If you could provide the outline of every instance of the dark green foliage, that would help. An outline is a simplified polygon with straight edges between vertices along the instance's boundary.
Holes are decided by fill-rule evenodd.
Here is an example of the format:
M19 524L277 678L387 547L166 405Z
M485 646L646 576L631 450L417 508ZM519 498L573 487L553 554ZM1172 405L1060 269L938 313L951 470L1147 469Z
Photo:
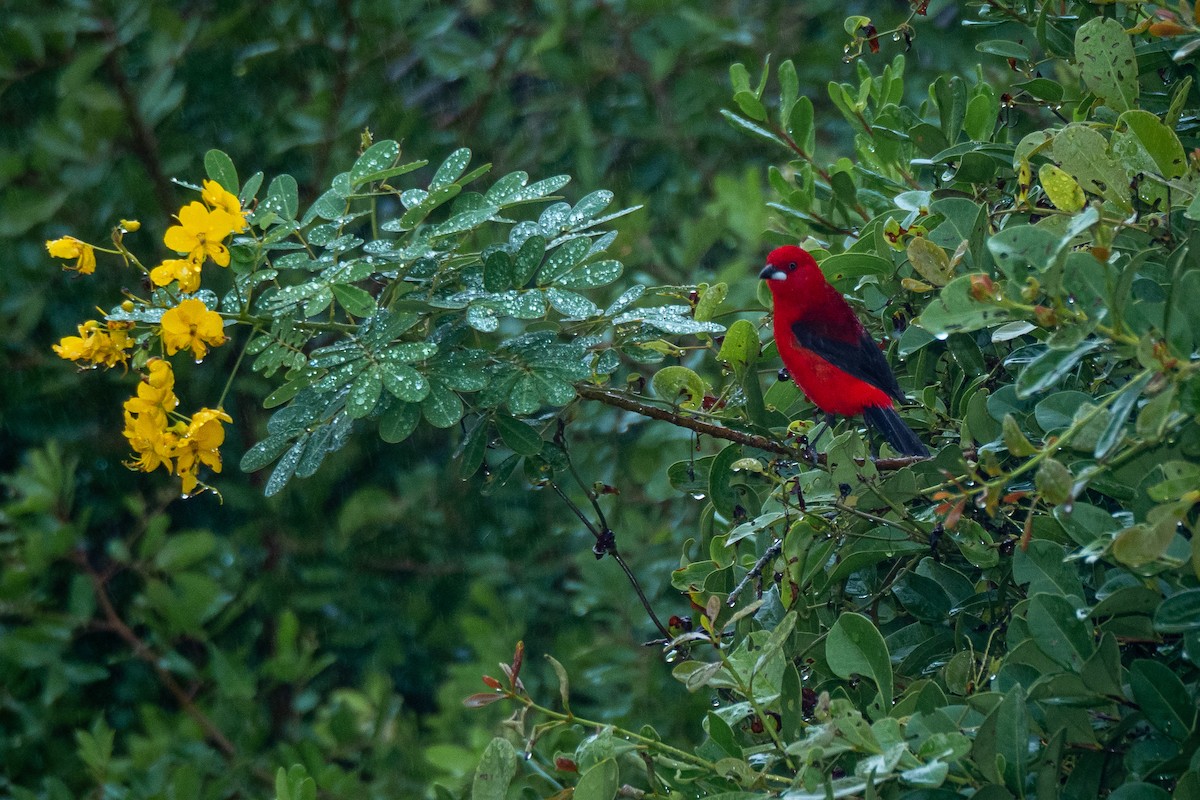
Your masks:
M1197 790L1200 576L1195 293L1200 224L1194 20L1131 4L989 3L971 9L970 32L940 31L913 13L887 21L792 4L673 9L640 3L416 6L364 4L134 10L18 14L0 67L25 116L8 133L0 228L12 236L6 359L21 373L4 408L8 496L0 512L0 790L22 798L75 796L478 797L651 797L1191 797ZM235 322L233 346L179 377L189 396L215 398L241 363L230 400L237 432L218 477L224 505L152 495L118 468L117 409L133 378L70 375L45 352L86 292L39 291L47 261L30 232L95 234L136 213L150 231L179 203L169 175L215 179L252 209L253 228L234 242L231 275L204 296ZM808 453L794 445L814 411L777 371L775 347L758 339L765 295L750 288L765 245L802 241L880 339L912 404L901 411L935 457L873 460L855 421L842 421ZM132 306L110 312L149 331L174 295L129 286ZM100 270L92 303L113 307L120 278ZM636 574L658 619L652 624L620 567ZM767 157L771 197L748 163ZM925 64L899 54L912 37ZM956 5L928 8L955 25Z

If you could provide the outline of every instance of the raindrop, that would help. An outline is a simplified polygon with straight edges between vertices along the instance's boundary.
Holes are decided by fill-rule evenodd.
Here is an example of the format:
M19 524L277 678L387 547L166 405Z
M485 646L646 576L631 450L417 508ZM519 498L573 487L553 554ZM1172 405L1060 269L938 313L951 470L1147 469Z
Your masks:
M705 493L701 492L695 492L690 495L695 500L704 500L706 497Z
M1085 608L1079 608L1075 610L1075 615L1078 620L1082 621L1087 619L1089 615L1089 609Z
M936 340L940 341L944 341L948 339L948 332L942 331L934 335Z

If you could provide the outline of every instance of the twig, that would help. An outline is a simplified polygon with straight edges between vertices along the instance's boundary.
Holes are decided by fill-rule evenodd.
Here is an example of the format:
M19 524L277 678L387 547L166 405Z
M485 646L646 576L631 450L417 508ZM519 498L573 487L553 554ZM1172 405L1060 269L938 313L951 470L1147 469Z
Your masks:
M768 437L728 428L641 402L626 395L621 395L589 383L577 383L574 388L581 397L672 424L698 433L797 459L803 458L798 449ZM927 459L920 456L903 457L874 460L874 466L880 470L898 470ZM818 453L817 458L819 464L826 464L826 454ZM856 463L863 465L864 460L856 459Z
M606 555L610 556L617 562L628 578L646 612L662 636L671 639L670 632L657 616L635 575L617 549L615 533L605 525L599 528L590 521L582 511L555 482L551 481L549 485L576 515L596 540L592 550L598 560Z
M135 92L131 86L120 60L121 41L113 21L107 18L100 21L108 52L105 58L105 65L122 105L133 140L132 144L134 153L147 172L158 204L163 209L173 208L175 204L173 187L163 170L157 138L153 129L147 122L140 109Z
M232 759L237 755L236 747L208 716L196 706L192 699L171 673L161 666L161 657L127 625L114 606L107 590L106 579L88 563L86 555L80 551L76 551L71 558L90 579L94 594L104 615L105 625L127 643L136 657L151 666L160 682L176 700L184 711L201 727L207 737L227 758Z
M726 602L727 606L731 608L735 606L739 595L750 582L760 577L767 564L779 556L782 549L782 539L777 538L773 542L745 576L738 583L731 592Z

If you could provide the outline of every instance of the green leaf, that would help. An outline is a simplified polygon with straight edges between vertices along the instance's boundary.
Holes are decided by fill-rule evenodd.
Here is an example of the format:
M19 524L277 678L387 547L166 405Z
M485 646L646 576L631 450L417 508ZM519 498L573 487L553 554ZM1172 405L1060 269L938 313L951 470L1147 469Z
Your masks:
M877 688L885 709L891 707L893 694L893 674L887 646L881 633L867 617L853 612L844 612L830 628L826 641L826 659L833 673L841 678L848 679L856 673L870 678Z
M1197 706L1184 684L1172 669L1159 661L1144 659L1133 660L1129 669L1130 687L1135 701L1140 707L1147 721L1154 727L1171 738L1181 742L1190 737L1196 722Z
M1139 781L1130 781L1122 784L1107 796L1107 800L1168 800L1172 797L1176 800L1183 800L1191 796L1181 793L1177 784L1175 795L1170 795L1161 787L1156 785Z
M1155 612L1153 624L1156 631L1167 634L1182 634L1200 631L1200 589L1189 589L1176 593L1165 599ZM1193 547L1197 546L1193 541Z
M1044 164L1039 168L1038 179L1051 203L1058 209L1072 213L1077 212L1084 207L1086 200L1082 187L1069 173L1052 164Z
M576 785L572 796L574 800L614 800L619 789L619 769L615 759L609 758L601 761L584 772Z
M269 497L273 496L282 490L291 479L295 473L299 459L303 453L304 447L307 441L308 435L304 434L295 443L280 459L264 487L264 496Z
M1095 650L1090 624L1078 617L1078 606L1065 597L1056 594L1038 593L1029 598L1027 617L1029 629L1039 649L1047 656L1065 668L1077 672L1081 670L1084 663Z
M740 376L757 361L760 351L760 341L758 337L757 328L750 321L742 319L736 321L729 327L717 356L717 360L733 369L735 373Z
M737 501L737 493L733 484L734 473L731 466L742 457L742 447L737 444L728 444L712 460L708 477L708 495L716 511L727 519L734 519Z
M1028 766L1030 734L1026 695L1022 686L1018 684L1008 691L980 726L973 747L974 761L988 778L1001 781L1018 796L1025 796L1025 780Z
M1018 548L1014 554L1012 572L1014 581L1018 584L1028 584L1027 595L1032 596L1041 593L1057 594L1066 597L1074 597L1082 601L1083 591L1078 571L1072 563L1065 561L1066 552L1063 546L1055 542L1042 539L1033 539L1026 548Z
M465 435L455 453L455 457L458 463L457 470L458 477L465 480L473 475L483 463L489 443L488 431L489 425L487 419L480 419Z
M699 297L692 317L698 321L707 321L712 319L728 292L728 284L720 282L708 286Z
M1043 273L1056 263L1069 242L1059 234L1042 227L1021 224L1008 227L991 237L987 242L987 246L1001 271L1014 282L1021 283L1031 274Z
M962 275L952 280L923 310L914 323L941 339L953 333L972 331L1009 321L1011 317L1008 311L994 304L976 300L972 295L972 275Z
M333 284L331 288L335 298L350 315L361 318L367 318L377 311L375 299L369 292L354 286L343 284Z
M1132 211L1130 196L1129 180L1122 164L1108 152L1108 144L1103 135L1084 124L1075 123L1067 126L1056 135L1053 142L1052 155L1062 169L1076 179L1086 192L1108 199L1127 211Z
M281 435L272 435L253 446L243 456L238 467L244 472L253 472L263 468L276 460L291 444L291 438Z
M472 800L502 800L506 798L509 786L515 776L517 768L517 755L511 743L507 739L496 737L486 747L475 772L472 784Z
M785 148L788 146L779 136L767 129L726 109L721 109L720 114L735 127L763 138Z
M1069 469L1058 460L1051 457L1043 460L1035 475L1035 486L1044 501L1052 506L1068 502L1071 498L1074 481L1074 477Z
M439 383L433 383L430 387L430 392L422 402L421 407L426 420L433 426L439 428L448 428L454 425L462 418L464 410L462 401L456 392Z
M502 250L495 250L488 254L484 261L483 279L485 290L489 292L502 292L513 287L513 274L514 268L511 256Z
M947 284L954 274L949 257L943 248L923 236L917 236L910 241L906 249L906 253L914 269L931 284L941 287Z
M520 455L527 456L537 455L543 449L543 440L536 430L527 423L506 414L498 413L494 421L501 438L507 446Z
M546 288L545 296L551 307L570 320L582 320L600 315L600 309L591 300L576 293L555 287Z
M1131 382L1120 389L1121 394L1110 406L1111 417L1104 431L1097 440L1094 450L1095 458L1105 458L1121 441L1128 418L1150 377L1149 375L1144 375L1136 381Z
M1176 534L1178 517L1171 514L1163 514L1155 520L1132 525L1119 532L1112 543L1112 555L1116 560L1125 565L1136 569L1156 561L1165 554Z
M1006 58L1012 58L1022 61L1032 61L1032 55L1028 48L1018 42L1003 40L990 40L977 43L975 49L979 52L1000 56Z
M654 392L659 398L689 410L699 409L706 393L706 386L702 378L691 369L681 366L668 366L659 370L652 379L652 385Z
M346 403L347 411L352 419L360 419L371 413L377 404L382 390L383 383L382 372L380 366L371 366L361 372L355 379L347 396Z
M1024 399L1054 386L1067 376L1087 354L1099 347L1101 341L1097 339L1088 339L1072 350L1058 350L1048 349L1025 366L1018 377L1016 384L1017 397Z
M623 265L618 261L609 259L598 261L576 268L556 280L555 285L559 287L570 289L579 289L594 288L607 285L616 280L623 273Z
M270 212L285 220L295 220L299 207L299 199L298 186L295 178L287 174L278 176L270 182L266 196L256 211L256 216L261 217L264 212Z
M410 403L418 403L425 399L430 390L430 384L423 375L410 366L403 364L389 364L381 366L382 381L383 387L392 395L398 399Z
M546 286L554 282L560 277L570 272L583 261L590 249L590 241L585 238L575 238L567 241L550 252L541 268L537 274L536 283L540 286Z
M394 444L403 441L409 437L416 428L421 418L421 407L416 403L394 402L381 417L379 427L380 438L385 442Z
M1121 23L1114 19L1097 17L1081 25L1075 35L1075 55L1081 71L1081 76L1087 88L1114 111L1121 112L1137 106L1139 90L1137 63L1132 39L1125 31Z
M513 268L512 283L515 288L523 288L538 270L545 252L547 241L544 237L535 234L524 241L513 258Z
M468 148L459 148L450 154L438 168L429 184L429 189L431 193L448 187L461 177L470 161L472 153Z
M400 145L394 140L382 140L370 146L360 155L351 168L349 177L352 186L357 187L373 179L373 176L391 168L400 154Z
M236 168L231 158L221 150L211 149L205 153L204 160L205 171L209 178L215 181L227 191L236 194L240 187Z
M1117 130L1125 128L1133 135L1157 168L1159 174L1165 178L1175 178L1183 176L1187 169L1187 159L1183 146L1174 130L1163 123L1155 114L1145 110L1135 109L1124 112L1117 120Z

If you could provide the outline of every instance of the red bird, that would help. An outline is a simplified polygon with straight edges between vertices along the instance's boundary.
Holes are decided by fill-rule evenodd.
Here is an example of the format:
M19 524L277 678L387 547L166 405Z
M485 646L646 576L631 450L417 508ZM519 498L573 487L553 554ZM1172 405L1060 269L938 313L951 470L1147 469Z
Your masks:
M845 416L862 415L869 427L877 429L896 451L905 455L929 456L928 449L905 424L894 409L893 401L903 402L905 398L888 363L845 299L826 280L811 255L798 246L783 246L771 252L759 277L766 280L774 300L774 333L779 353L792 378L808 398L831 418L835 414Z

